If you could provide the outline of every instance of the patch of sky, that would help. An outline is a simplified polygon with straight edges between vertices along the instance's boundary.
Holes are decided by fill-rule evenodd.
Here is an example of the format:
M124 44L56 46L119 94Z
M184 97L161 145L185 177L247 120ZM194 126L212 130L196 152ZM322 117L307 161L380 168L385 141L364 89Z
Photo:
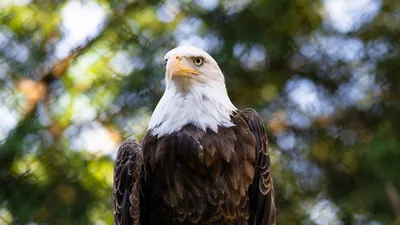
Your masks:
M8 76L8 74L10 70L10 66L6 63L2 62L4 63L0 63L0 79L2 79L2 80L7 78Z
M210 52L215 52L220 51L223 46L223 39L218 36L217 34L213 33L207 33L203 38L207 43L207 44L204 48L205 51Z
M194 0L195 4L199 6L203 9L209 11L211 11L217 8L219 4L219 0Z
M316 224L321 225L331 224L329 225L341 225L344 223L343 222L339 220L338 213L339 213L339 209L332 201L324 199L320 200L319 200L313 204L305 206L303 206L308 208L305 210L309 212L310 219Z
M4 49L3 53L6 58L10 58L20 63L24 62L29 59L30 52L27 46L19 43L13 40L14 38L12 32L6 29L2 29L0 33L0 48Z
M10 41L12 37L11 36L11 32L2 28L0 34L0 48L2 48L6 47L6 46Z
M277 137L276 143L277 143L279 147L285 150L291 149L295 146L296 142L295 136L293 132L291 131L287 131L281 135Z
M29 57L30 53L28 47L22 44L16 43L12 43L12 53L14 53L12 56L16 61L21 63L27 61Z
M113 140L111 135L107 129L103 127L99 122L93 122L88 124L84 124L80 129L74 125L70 126L65 132L65 136L70 143L70 148L76 151L85 150L91 153L102 155L110 155L114 154L118 147L116 143Z
M47 110L48 110L48 106L47 108L46 103L43 104L43 102L39 102L38 104L37 111L38 111L37 116L38 114L37 118L41 125L45 127L46 127L52 124L52 119L50 115Z
M202 25L202 21L199 19L194 17L190 17L182 20L175 30L174 32L174 36L177 41L178 41L179 45L193 45L200 48L204 49L207 45L207 44L206 40L205 40L199 36L198 35L200 29Z
M177 0L167 0L157 8L156 13L158 20L160 20L162 22L168 23L173 21L178 13L180 12L180 8L179 3Z
M296 185L302 189L305 190L311 190L316 191L318 188L319 184L324 177L319 166L317 166L313 163L309 161L306 160L310 157L308 157L307 153L303 152L300 152L303 154L300 154L292 160L290 166L292 170L296 175L297 179L296 180Z
M70 107L71 103L71 96L69 92L65 92L57 98L52 104L53 105L50 110L53 113L58 117L62 116L62 115L68 111L68 107Z
M381 8L382 4L382 0L354 0L350 1L346 0L321 0L324 6L324 10L323 12L325 19L324 23L327 28L332 28L342 33L346 33L358 30L361 26L372 21L374 17L378 14Z
M268 60L267 61L267 56L265 48L262 45L258 44L251 45L247 45L240 43L238 43L234 45L233 50L234 56L240 60L242 67L248 70L252 70L261 67L265 66Z
M8 136L9 132L15 128L18 123L18 122L20 115L14 110L2 104L0 104L0 117L2 120L2 122L0 126L0 142Z
M325 35L317 32L315 35L311 36L309 40L302 44L301 43L300 51L302 54L318 62L323 55L327 55L331 59L335 61L342 60L347 63L356 62L363 58L365 55L365 51L363 42L357 38L352 38L336 35Z
M342 100L336 102L339 103L338 107L346 107L356 105L361 109L367 109L371 107L376 101L380 94L380 83L376 82L375 73L375 64L367 63L363 65L354 69L349 81L339 86L338 90L335 94L337 99Z
M18 104L19 98L19 96L15 93L11 91L12 87L7 88L6 86L11 85L12 85L10 81L3 84L3 88L0 92L0 119L1 117L2 121L0 124L0 141L1 141L7 137L12 130L16 127L21 116L21 109Z
M377 61L385 59L385 58L390 56L390 54L395 54L395 52L390 52L391 50L391 46L387 41L381 38L376 40L370 41L367 44L367 53L370 59ZM392 49L396 49L394 48L392 48Z
M56 56L60 58L67 56L70 51L74 48L83 43L87 41L87 39L96 35L99 33L106 18L106 12L104 8L94 1L90 0L85 1L71 0L63 7L61 14L62 22L61 26L64 34L63 39L57 44L56 49Z
M318 88L317 87L314 82L306 78L296 77L287 82L286 87L285 85L285 90L290 101L296 104L300 111L305 114L314 117L331 115L335 109L330 100L324 93L322 89Z
M112 70L121 75L127 75L131 73L134 70L135 66L133 62L133 61L128 53L124 51L120 51L110 60L109 64L112 69ZM135 62L136 66L140 66L144 64L145 63L136 63Z
M12 6L23 6L28 4L32 2L32 0L1 0L0 3L0 8Z
M81 94L73 96L72 109L72 118L71 118L74 123L85 123L94 120L97 114L97 112L95 108L91 103L91 99L86 96L87 95Z
M289 123L295 127L303 129L306 129L310 127L311 123L311 119L305 114L297 110L288 109L286 112L287 116L288 114L288 119Z
M223 7L225 11L228 15L232 15L236 13L238 13L243 10L246 6L252 2L252 0L223 0L222 3L223 3Z
M24 143L22 145L24 150L23 151L27 153L34 154L38 154L40 149L41 141L40 134L38 133L29 133L31 134L27 134L21 141Z
M188 35L186 39L183 39L179 40L179 45L191 45L199 48L209 53L215 52L219 50L220 50L223 45L223 40L216 35L217 34L207 33L205 36L201 37L197 35Z

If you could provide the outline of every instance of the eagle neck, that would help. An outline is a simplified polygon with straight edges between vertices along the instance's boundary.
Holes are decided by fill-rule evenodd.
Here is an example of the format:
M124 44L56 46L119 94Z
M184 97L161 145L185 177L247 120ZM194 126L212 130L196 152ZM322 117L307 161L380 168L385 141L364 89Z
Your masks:
M231 120L231 116L234 111L237 110L230 100L226 91L225 85L222 86L217 84L209 83L211 84L201 84L193 85L188 92L182 92L174 85L167 87L162 98L160 100L150 120L149 129L152 135L160 137L167 135L180 130L184 126L188 124L192 124L205 131L210 129L217 133L219 126L226 127L234 126Z

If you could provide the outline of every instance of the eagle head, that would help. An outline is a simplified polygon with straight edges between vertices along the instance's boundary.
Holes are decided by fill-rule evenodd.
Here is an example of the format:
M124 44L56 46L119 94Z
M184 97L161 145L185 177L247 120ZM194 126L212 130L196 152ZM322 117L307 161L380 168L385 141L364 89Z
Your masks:
M225 91L225 83L224 76L217 63L209 54L202 50L193 46L180 46L168 52L164 58L164 63L166 67L166 82L167 88L174 86L178 91L185 92L190 91L193 86L200 85L206 86L213 85Z
M231 102L227 93L224 76L216 61L206 52L198 48L191 46L180 46L168 52L164 58L164 62L166 69L165 77L166 83L165 91L152 115L148 129L152 131L152 135L161 136L167 135L179 130L184 126L188 124L192 124L205 131L209 129L217 133L219 126L229 127L233 125L231 118L232 113L236 108Z

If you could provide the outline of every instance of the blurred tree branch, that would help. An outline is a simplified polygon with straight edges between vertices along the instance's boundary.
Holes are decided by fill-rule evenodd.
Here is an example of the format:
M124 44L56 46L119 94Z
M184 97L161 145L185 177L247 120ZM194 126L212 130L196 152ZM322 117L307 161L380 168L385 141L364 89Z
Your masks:
M53 82L62 78L63 75L67 72L71 62L82 54L91 47L104 36L108 29L120 23L125 19L123 13L129 12L129 11L141 6L142 4L139 0L134 2L126 5L124 10L119 9L115 11L112 15L106 18L102 25L102 30L95 36L89 39L84 43L79 45L70 51L70 53L64 58L60 60L48 70L43 72L38 76L42 78L35 84L31 84L26 88L30 91L35 93L33 99L32 97L28 103L27 110L24 118L21 119L17 126L18 127L25 123L25 121L31 118L35 113L40 100L46 99L50 92L50 87ZM10 135L12 135L16 132L10 132Z
M385 185L386 193L390 202L391 202L394 213L395 214L397 219L395 220L398 221L394 224L396 224L400 223L400 197L399 195L396 187L392 181L386 181Z
M8 137L0 144L0 187L4 187L0 194L0 199L6 199L11 197L14 190L28 190L33 187L23 177L14 175L11 171L11 167L16 159L22 152L24 148L23 141L26 134L35 133L42 129L36 117L38 106L41 101L46 101L51 93L51 86L55 81L59 80L67 73L72 61L81 55L93 46L97 42L103 38L107 31L122 22L125 18L121 13L116 11L105 19L100 32L95 36L88 39L71 50L68 56L60 60L49 69L45 70L38 75L40 81L35 81L24 78L18 81L17 86L18 88L26 98L26 105L23 106L24 114L13 131L9 132ZM123 12L129 12L142 4L136 1L128 5ZM10 205L11 214L19 215L19 212L13 212L14 209L19 210ZM42 65L47 64L44 61ZM24 216L28 218L29 214Z
M2 220L5 224L9 225L11 223L4 218L5 217L0 216L1 222Z

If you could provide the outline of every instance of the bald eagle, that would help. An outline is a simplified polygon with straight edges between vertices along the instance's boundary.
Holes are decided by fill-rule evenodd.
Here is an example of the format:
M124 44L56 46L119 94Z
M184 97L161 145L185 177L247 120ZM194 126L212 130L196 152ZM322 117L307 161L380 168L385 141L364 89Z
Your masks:
M226 89L224 76L215 60L204 51L192 46L182 46L169 51L164 58L166 69L165 81L166 85L165 91L154 111L146 134L141 144L132 139L125 140L119 148L115 162L113 191L114 203L114 220L116 225L184 225L188 224L199 225L213 224L252 225L275 225L275 215L274 190L271 172L270 156L268 150L267 136L264 129L262 118L253 109L238 110L229 99Z

